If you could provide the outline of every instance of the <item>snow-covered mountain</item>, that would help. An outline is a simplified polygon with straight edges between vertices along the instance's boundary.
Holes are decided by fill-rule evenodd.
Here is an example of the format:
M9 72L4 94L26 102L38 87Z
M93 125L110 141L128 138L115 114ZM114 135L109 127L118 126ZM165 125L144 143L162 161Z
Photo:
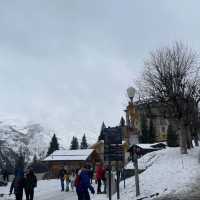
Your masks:
M0 122L0 159L1 161L6 159L6 154L8 155L9 154L10 159L14 159L15 153L18 153L20 149L24 149L28 151L28 154L30 159L35 155L38 157L43 157L46 153L51 137L50 131L43 127L41 124L37 123L20 123L16 121L12 120L3 120L1 121Z

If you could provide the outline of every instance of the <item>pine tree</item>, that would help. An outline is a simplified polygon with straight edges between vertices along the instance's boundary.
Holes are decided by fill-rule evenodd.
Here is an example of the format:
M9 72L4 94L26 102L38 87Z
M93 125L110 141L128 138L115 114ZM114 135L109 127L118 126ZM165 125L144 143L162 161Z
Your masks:
M125 125L125 121L123 117L121 117L120 124L121 127L124 127Z
M140 138L140 142L143 143L149 143L149 131L147 125L147 119L145 115L143 114L142 113L141 120L141 132L142 134Z
M178 137L174 130L173 129L173 128L171 124L169 124L167 132L167 145L170 147L177 147L178 145Z
M100 134L98 138L98 141L103 140L104 140L104 137L103 132L106 127L103 121L101 128L100 133Z
M150 119L149 132L149 137L148 141L149 139L148 143L154 143L156 138L155 137L155 131L152 118Z
M79 149L79 145L78 140L77 138L73 136L71 143L70 149L73 150Z
M50 143L50 145L48 149L47 156L51 154L56 150L59 150L59 143L58 143L56 135L54 134Z
M84 134L82 138L82 140L80 145L80 149L87 149L88 147L87 140L85 134Z

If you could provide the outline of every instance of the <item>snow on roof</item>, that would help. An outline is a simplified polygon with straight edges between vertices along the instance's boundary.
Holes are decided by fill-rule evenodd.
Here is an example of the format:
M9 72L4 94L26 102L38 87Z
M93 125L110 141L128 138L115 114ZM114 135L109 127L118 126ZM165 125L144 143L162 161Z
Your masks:
M90 155L91 155L94 150L95 149L80 149L76 150L57 150L51 154L51 155L44 159L44 161L75 161L73 160L82 161L80 160L84 161L87 160Z
M143 143L137 144L135 145L143 149L155 149L153 150L157 149L161 149L153 146L161 144L166 145L164 142L160 142L158 143L153 143L149 144Z
M152 147L152 144L137 144L135 145L143 149L156 149Z

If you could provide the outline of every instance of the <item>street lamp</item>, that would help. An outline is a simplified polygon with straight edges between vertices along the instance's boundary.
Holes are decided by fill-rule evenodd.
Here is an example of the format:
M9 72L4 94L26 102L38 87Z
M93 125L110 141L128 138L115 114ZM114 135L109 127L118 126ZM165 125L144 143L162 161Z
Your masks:
M126 119L128 128L134 129L135 127L135 116L136 118L135 113L136 115L135 109L133 103L133 99L135 95L136 91L135 88L131 87L130 86L127 90L128 97L130 98L130 101L128 105L126 111L127 109L126 115Z
M129 102L129 106L127 107L128 112L130 112L131 122L132 123L128 122L128 126L132 125L131 126L133 129L134 127L134 123L135 117L133 113L133 99L135 95L136 91L135 88L131 87L130 86L127 90L128 97L130 98L131 102ZM131 154L132 152L132 158L134 163L135 177L136 194L136 196L140 195L139 180L138 163L137 155L136 150L137 149L133 148ZM129 122L129 119L128 120Z
M133 102L133 98L134 98L136 92L135 88L131 87L130 86L127 90L128 97L130 98L131 102Z

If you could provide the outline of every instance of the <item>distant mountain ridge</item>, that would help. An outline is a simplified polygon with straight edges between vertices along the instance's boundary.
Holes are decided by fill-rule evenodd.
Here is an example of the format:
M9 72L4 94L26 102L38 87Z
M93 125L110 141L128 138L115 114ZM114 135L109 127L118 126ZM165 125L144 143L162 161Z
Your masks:
M51 137L50 131L43 127L41 124L37 123L28 123L24 124L20 123L15 123L14 121L10 120L6 120L4 121L0 121L0 167L1 167L7 163L11 163L8 165L12 165L14 161L14 158L19 151L20 149L24 149L29 152L26 152L30 160L32 159L35 154L38 158L41 158L45 156L52 136Z

